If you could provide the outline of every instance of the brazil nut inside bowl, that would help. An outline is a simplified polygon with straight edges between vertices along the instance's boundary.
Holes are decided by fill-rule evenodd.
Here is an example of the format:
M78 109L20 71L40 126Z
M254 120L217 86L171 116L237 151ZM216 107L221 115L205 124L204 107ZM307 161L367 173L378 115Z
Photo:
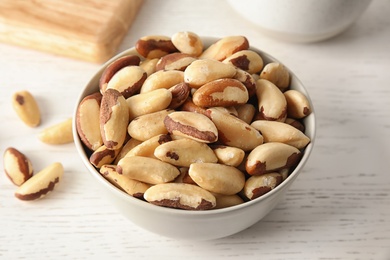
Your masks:
M223 38L201 37L191 32L179 32L171 36L148 36L140 38L134 47L112 58L95 74L80 94L75 111L73 129L75 144L81 159L92 176L101 184L104 195L124 216L142 228L167 237L186 240L209 240L228 236L244 230L259 221L275 207L302 170L312 150L315 134L315 119L312 103L305 88L293 73L281 63L266 53L252 46L245 36L228 36Z

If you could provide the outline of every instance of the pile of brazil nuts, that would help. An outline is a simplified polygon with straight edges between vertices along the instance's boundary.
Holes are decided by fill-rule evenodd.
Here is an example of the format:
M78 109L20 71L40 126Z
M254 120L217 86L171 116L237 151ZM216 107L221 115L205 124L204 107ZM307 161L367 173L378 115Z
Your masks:
M19 186L15 192L15 197L21 200L36 200L44 197L53 190L63 177L64 171L63 165L58 162L52 163L38 172L34 173L33 165L27 155L14 147L9 147L4 150L3 161L4 171L6 175L14 185ZM14 93L12 97L12 105L17 115L26 126L34 128L41 124L41 113L37 102L33 95L28 90L22 90ZM56 145L69 143L73 142L72 127L72 118L46 128L40 132L38 137L43 143Z
M92 165L110 182L130 195L159 206L190 210L206 210L232 206L257 198L270 191L284 181L299 162L303 151L311 139L305 135L302 119L311 113L310 103L304 94L296 90L289 89L290 79L289 71L280 63L272 62L265 65L260 54L252 50L245 36L230 36L219 39L206 48L198 35L192 32L178 32L171 37L163 36L148 36L140 38L136 43L135 48L138 54L123 56L113 61L103 70L99 83L99 90L84 97L78 106L76 117L76 128Z

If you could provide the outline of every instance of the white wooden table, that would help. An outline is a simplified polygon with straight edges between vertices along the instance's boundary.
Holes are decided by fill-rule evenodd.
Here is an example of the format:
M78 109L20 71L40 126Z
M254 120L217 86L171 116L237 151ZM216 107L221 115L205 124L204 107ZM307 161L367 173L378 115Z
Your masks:
M375 0L361 19L342 35L327 41L313 44L295 44L276 41L261 35L253 24L243 20L223 1L147 1L121 46L120 51L132 46L140 36L155 34L171 35L178 31L189 30L205 36L245 35L253 45L271 54L293 70L306 86L314 103L318 124L318 132L313 153L305 169L292 186L284 200L264 219L245 231L223 239L204 242L177 241L156 235L137 227L122 216L100 194L100 187L89 174L78 157L73 144L52 146L41 143L36 136L44 128L72 116L76 99L82 88L100 65L70 59L8 45L0 44L0 152L11 146L23 151L32 161L35 169L41 169L54 161L60 161L65 167L64 179L52 194L41 200L25 203L14 197L15 188L5 176L1 159L0 186L0 259L252 259L390 259L390 21L390 3L386 0ZM42 126L33 129L26 127L17 117L11 106L11 97L14 91L26 89L36 96L42 111Z

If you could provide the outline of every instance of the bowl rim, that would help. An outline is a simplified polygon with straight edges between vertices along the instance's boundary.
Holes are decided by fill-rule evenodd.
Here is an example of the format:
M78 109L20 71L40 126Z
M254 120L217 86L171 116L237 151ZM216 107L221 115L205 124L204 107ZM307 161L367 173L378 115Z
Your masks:
M84 165L88 170L91 175L95 178L112 193L124 200L128 200L128 202L142 208L158 213L170 214L187 216L203 216L223 214L229 212L239 211L244 208L250 207L260 203L264 200L276 196L282 190L292 184L301 172L308 160L313 149L316 135L316 118L313 104L307 90L299 78L285 65L290 74L290 85L293 85L294 90L296 85L308 99L312 111L310 115L303 119L305 123L305 134L310 128L308 135L312 141L304 148L303 155L299 163L284 181L276 187L267 193L253 200L247 201L241 204L236 205L224 208L205 210L184 210L159 206L147 202L134 197L121 190L112 184L101 175L90 162L84 149L84 145L79 137L76 126L76 118L78 106L84 97L95 92L89 89L99 90L97 84L104 69L113 61L123 56L133 54L139 55L133 46L117 54L101 65L99 69L93 75L84 87L78 96L76 105L73 114L72 131L77 152L81 159ZM264 62L264 66L270 62L278 62L284 64L266 52L250 45L249 49L255 51L260 54ZM209 36L200 36L206 48L209 45L222 38ZM91 86L95 83L95 87Z

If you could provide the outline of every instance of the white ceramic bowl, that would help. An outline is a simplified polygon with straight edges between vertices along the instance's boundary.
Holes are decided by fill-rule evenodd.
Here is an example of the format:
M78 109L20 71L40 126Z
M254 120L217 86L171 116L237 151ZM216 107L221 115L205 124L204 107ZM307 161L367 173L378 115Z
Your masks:
M251 226L260 220L272 210L278 203L302 170L311 153L315 136L315 116L313 112L303 120L306 127L306 135L310 137L312 141L306 148L302 158L298 165L288 178L272 191L252 201L246 202L240 205L227 208L204 211L188 211L161 207L153 205L130 196L125 193L114 186L109 182L90 164L89 159L81 141L78 136L74 121L73 131L76 148L80 156L82 161L94 179L102 185L102 190L104 195L121 213L138 226L155 233L168 237L185 240L209 240L228 236L243 230ZM119 54L103 65L84 88L78 99L77 106L85 96L99 90L98 83L100 76L107 65L119 57L130 54L135 54L134 47ZM291 71L291 88L299 90L309 97L306 90L296 76ZM265 63L276 60L269 55L255 48L250 48L259 52ZM204 37L203 40L206 47L217 40L216 38ZM73 118L76 118L76 110Z
M259 31L274 38L287 41L300 42L314 42L327 39L337 35L344 31L357 20L370 4L371 0L269 0L247 0L243 1L237 0L228 0L232 7L244 18L251 21L258 26Z

